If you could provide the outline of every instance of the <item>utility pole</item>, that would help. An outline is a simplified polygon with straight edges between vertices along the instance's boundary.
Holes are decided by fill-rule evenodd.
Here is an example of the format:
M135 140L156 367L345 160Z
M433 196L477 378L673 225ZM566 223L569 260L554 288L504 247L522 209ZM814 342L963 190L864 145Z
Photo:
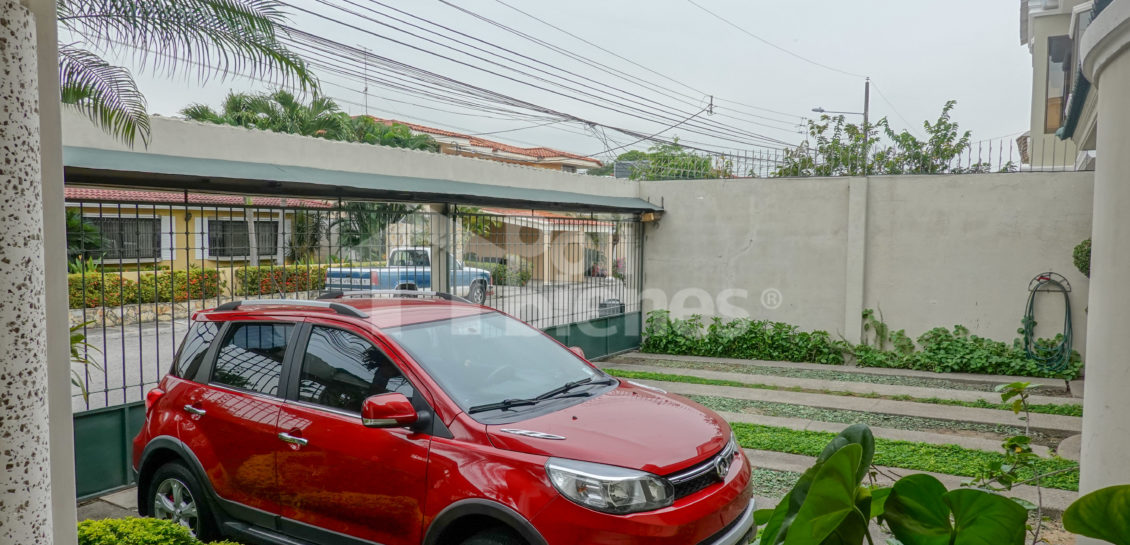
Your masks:
M864 176L868 175L869 159L868 161L869 141L869 96L870 80L868 76L865 80L865 92L864 99L863 122L863 166Z
M368 55L369 50L362 46L363 53L363 80L364 84L363 88L364 100L364 111L365 115L369 115L368 99L369 89L369 83L367 71Z

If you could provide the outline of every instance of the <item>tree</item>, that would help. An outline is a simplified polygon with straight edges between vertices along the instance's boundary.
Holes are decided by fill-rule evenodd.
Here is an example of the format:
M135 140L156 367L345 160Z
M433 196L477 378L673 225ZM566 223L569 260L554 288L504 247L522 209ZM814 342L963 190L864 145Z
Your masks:
M340 245L353 251L363 260L370 260L383 258L385 254L385 233L389 225L399 221L418 210L418 206L394 203L350 202L341 207L341 217L333 222L339 229Z
M615 161L596 169L587 170L587 174L605 176L612 174L615 162L629 161L634 163L631 169L630 178L634 180L660 180L720 178L732 176L732 164L729 160L716 163L714 157L693 153L677 143L679 138L675 138L673 143L659 143L651 147L646 151L633 150L619 155Z
M384 125L367 116L352 117L342 111L336 102L325 96L314 94L309 103L303 103L288 91L280 90L272 93L254 94L232 92L228 94L218 112L209 106L202 104L191 104L180 112L192 120L308 136L340 141L356 142L429 151L439 151L438 143L431 137L425 134L415 134L403 124Z
M317 255L322 241L328 233L329 219L320 212L302 211L296 211L293 216L292 231L288 242L287 257L295 261L308 260Z
M256 77L275 77L294 82L302 89L316 89L316 81L302 60L277 40L276 31L285 19L281 8L283 4L275 0L57 0L58 23L80 39L77 43L89 44L104 51L130 46L137 64L172 75L186 63L201 67L194 71L199 80L238 72ZM146 101L128 69L110 64L97 53L70 43L59 43L59 69L62 102L81 111L106 131L131 146L138 136L147 145L150 138Z
M970 131L960 132L958 123L952 121L950 113L957 103L951 100L945 104L939 117L934 123L922 122L927 138L921 141L907 130L897 133L892 129L885 117L865 128L860 125L846 123L843 116L834 117L823 115L819 121L808 120L808 140L796 148L785 151L783 162L774 173L775 176L848 176L875 174L924 174L982 172L988 169L988 164L978 163L962 167L958 158L970 148ZM866 159L864 140L865 129L867 134ZM885 136L886 142L879 136Z
M68 261L79 259L79 260L101 255L102 243L101 232L93 222L85 219L80 209L67 209L65 214L66 224L67 247Z

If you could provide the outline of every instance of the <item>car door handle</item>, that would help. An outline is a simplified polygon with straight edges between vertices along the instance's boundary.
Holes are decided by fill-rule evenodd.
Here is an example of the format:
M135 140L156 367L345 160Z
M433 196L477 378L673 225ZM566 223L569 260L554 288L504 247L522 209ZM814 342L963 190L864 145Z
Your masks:
M199 416L203 416L206 414L206 410L189 405L186 405L182 408L188 413Z
M278 438L282 441L300 446L304 446L308 444L309 441L305 438L293 436L287 433L283 432L278 434Z

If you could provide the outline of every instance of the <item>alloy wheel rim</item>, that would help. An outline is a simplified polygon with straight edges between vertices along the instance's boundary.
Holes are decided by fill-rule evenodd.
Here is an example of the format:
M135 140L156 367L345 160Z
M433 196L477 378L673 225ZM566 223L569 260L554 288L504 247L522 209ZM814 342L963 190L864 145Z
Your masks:
M168 478L161 482L157 488L154 498L154 518L170 520L177 524L186 528L195 533L199 520L197 505L193 496L185 483L175 478Z

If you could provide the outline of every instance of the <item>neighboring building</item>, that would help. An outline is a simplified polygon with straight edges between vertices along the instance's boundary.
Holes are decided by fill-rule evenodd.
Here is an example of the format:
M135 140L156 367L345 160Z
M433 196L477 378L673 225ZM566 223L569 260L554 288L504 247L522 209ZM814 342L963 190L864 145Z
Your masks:
M596 159L545 147L522 148L474 136L398 120L386 119L370 116L376 121L386 125L401 124L408 126L414 133L431 135L440 145L440 151L446 154L472 157L568 172L600 167L602 163Z
M254 252L262 265L286 263L287 238L297 208L329 211L334 206L330 201L190 193L186 195L171 192L126 190L80 187L65 187L65 197L67 210L81 210L84 219L97 227L102 237L100 262L127 270L170 267L175 270L184 270L191 265L207 268L228 269L250 263Z
M1090 85L1079 73L1079 39L1091 20L1095 2L1080 0L1021 0L1020 19L1020 36L1022 45L1027 45L1033 60L1033 75L1030 131L1018 141L1025 161L1030 170L1060 170L1070 167L1085 170L1094 169L1094 138L1093 125L1071 136L1080 111L1088 111L1093 118L1095 99L1086 100L1086 92L1079 92ZM1075 117L1070 115L1074 109Z

